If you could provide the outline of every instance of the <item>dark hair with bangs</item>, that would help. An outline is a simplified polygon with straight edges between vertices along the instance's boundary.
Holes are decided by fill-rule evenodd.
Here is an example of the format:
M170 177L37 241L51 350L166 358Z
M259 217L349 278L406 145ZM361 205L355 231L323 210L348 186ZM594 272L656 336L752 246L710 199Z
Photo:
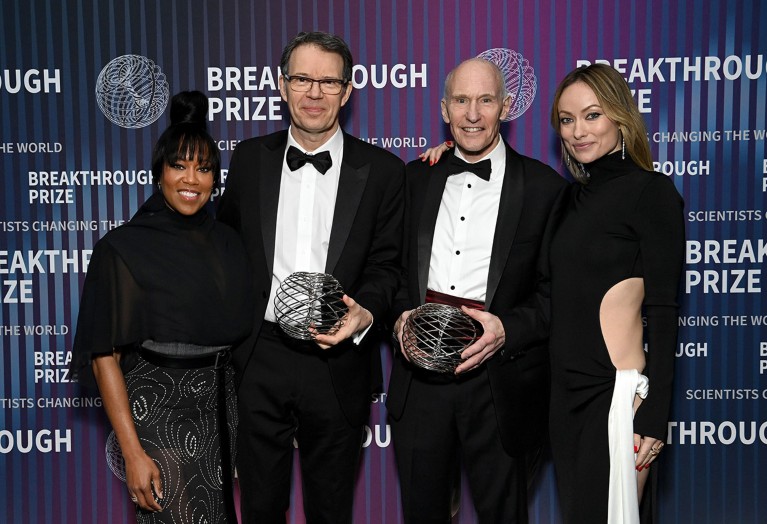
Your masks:
M207 131L208 98L200 91L185 91L174 95L171 101L171 125L162 133L155 146L152 158L152 171L153 183L157 183L161 177L165 165L172 165L181 160L195 160L199 163L208 165L212 171L215 185L219 184L221 168L220 152L217 145Z

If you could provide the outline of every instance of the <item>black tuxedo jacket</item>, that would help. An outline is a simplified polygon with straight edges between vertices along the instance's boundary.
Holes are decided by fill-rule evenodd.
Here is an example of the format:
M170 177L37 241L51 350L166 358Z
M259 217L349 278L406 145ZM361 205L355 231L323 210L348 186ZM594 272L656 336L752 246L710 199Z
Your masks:
M395 155L343 133L343 155L325 271L337 279L347 294L371 312L376 322L382 321L387 313L398 285L399 278L404 207L404 165ZM241 378L243 373L259 372L247 366L262 324L270 291L274 256L277 210L283 160L287 143L287 130L239 142L232 156L225 191L219 202L217 219L235 228L241 235L251 259L256 299L251 337L233 351L233 361L237 375ZM348 340L327 352L335 392L350 423L357 425L367 422L371 391L382 382L377 333L372 328L359 347Z
M546 430L549 397L548 326L548 280L539 261L543 259L551 231L557 219L560 198L567 184L557 173L543 163L521 155L506 144L506 167L492 249L485 303L485 310L497 315L503 323L506 335L505 345L486 363L490 385L498 418L497 422L505 450L513 456L518 456L543 440ZM417 159L406 167L407 196L405 225L404 276L392 310L395 319L404 311L424 303L436 220L448 174L447 166L451 150L433 168ZM396 419L400 417L405 405L413 369L397 349L387 395L387 407L390 415Z

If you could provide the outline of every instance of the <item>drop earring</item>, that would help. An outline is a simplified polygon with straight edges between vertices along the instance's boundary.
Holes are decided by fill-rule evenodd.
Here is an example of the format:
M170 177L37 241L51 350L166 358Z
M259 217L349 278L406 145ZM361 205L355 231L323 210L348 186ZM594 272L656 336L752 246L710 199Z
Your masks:
M625 141L623 137L622 138L622 160L625 160Z
M580 173L583 180L586 181L590 179L590 173L585 169L584 165L580 162L576 162L578 168Z

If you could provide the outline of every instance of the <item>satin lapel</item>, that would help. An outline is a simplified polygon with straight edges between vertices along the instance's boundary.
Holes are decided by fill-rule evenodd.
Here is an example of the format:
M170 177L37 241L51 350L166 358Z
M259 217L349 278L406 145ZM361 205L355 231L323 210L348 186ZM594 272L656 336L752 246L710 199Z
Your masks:
M448 176L446 167L447 163L443 162L421 176L428 176L428 184L422 204L418 225L418 240L417 257L420 303L425 303L433 241L435 228L442 198Z
M287 133L285 139L276 144L274 148L264 145L259 166L259 183L260 197L258 202L264 247L264 252L270 276L273 269L275 242L277 216L282 167L287 139Z
M370 170L370 163L356 158L354 145L345 136L343 157L334 211L326 263L326 273L333 274L348 239L367 181Z
M489 269L485 303L485 311L490 307L508 259L522 212L524 192L524 166L519 156L507 144L506 153L506 169L502 189Z

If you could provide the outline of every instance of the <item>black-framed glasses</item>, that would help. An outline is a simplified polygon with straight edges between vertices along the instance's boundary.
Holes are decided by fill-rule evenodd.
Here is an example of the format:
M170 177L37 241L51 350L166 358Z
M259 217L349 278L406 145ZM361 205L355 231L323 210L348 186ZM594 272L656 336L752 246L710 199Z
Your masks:
M292 90L298 92L307 92L311 90L314 83L316 82L319 86L322 93L330 95L335 95L341 93L347 82L341 79L314 79L302 76L295 75L291 76L287 75L282 75Z

